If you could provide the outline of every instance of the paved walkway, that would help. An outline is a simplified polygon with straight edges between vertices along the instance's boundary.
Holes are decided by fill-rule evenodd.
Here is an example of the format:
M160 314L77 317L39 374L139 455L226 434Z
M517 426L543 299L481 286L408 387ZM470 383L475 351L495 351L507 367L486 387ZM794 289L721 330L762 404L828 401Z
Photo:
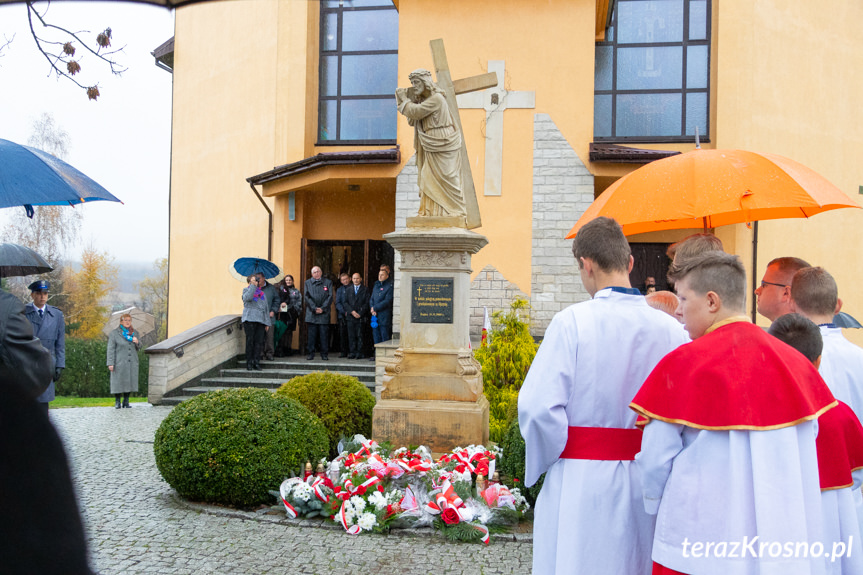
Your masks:
M179 501L173 490L161 479L154 462L152 444L155 430L171 408L134 404L132 409L90 408L50 410L51 418L63 437L70 458L89 537L92 568L101 575L141 573L178 575L219 574L233 575L286 574L351 574L355 573L394 574L507 574L530 573L531 543L493 540L489 546L447 543L437 536L373 535L352 536L336 530L295 527L265 516L258 520L247 519L251 514L229 517L212 514Z

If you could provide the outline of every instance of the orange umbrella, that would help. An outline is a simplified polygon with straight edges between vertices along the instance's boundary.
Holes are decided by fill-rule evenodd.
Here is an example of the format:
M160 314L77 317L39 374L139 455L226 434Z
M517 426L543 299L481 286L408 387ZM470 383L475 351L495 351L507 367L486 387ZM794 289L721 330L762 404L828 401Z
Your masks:
M599 216L612 217L620 223L626 236L652 231L695 228L712 228L725 225L771 219L808 217L831 209L861 207L838 188L809 168L781 156L738 150L697 149L689 152L652 162L619 179L600 195L576 223L566 238L574 238L581 226Z

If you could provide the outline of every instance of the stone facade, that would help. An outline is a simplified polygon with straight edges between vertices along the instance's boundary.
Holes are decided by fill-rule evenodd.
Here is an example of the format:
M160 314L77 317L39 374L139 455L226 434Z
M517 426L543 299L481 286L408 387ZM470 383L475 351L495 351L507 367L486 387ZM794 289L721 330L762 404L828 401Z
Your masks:
M590 298L580 281L577 266L571 252L572 241L563 239L574 224L594 200L594 177L569 144L549 115L535 113L534 126L532 243L530 295L532 334L541 338L555 313L574 303ZM471 283L471 336L478 337L481 332L484 306L489 307L489 313L506 308L515 296L528 297L519 287L511 283L492 266L486 266ZM419 208L416 157L410 159L397 178L396 193L396 231L406 230L407 218L415 215ZM395 332L400 329L400 255L395 253L395 297L393 327Z
M407 218L417 215L420 205L419 190L417 182L418 171L415 154L406 164L397 177L396 190L396 211L395 232L404 231L407 227ZM400 291L401 279L401 254L396 250L394 257L394 292L393 325L394 338L396 333L400 333L401 319Z
M484 320L484 307L488 309L489 318L494 311L508 310L512 301L519 297L529 301L529 296L516 285L510 282L493 266L487 265L475 278L471 284L470 303L471 312L470 321L470 333L473 339L480 338Z
M594 201L594 178L554 123L548 114L536 114L534 124L533 184L533 221L531 275L531 333L535 336L542 336L555 313L574 303L586 300L590 297L581 283L577 266L571 251L572 241L563 239L577 220Z

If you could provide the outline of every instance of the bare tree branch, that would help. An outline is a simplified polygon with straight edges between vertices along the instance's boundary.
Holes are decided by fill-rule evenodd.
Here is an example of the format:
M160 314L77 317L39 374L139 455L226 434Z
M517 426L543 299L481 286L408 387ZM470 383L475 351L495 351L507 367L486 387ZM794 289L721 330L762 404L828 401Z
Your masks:
M96 36L95 49L80 37L91 32L84 30L74 32L45 20L50 2L41 14L31 1L27 1L28 21L31 33L38 49L45 57L50 66L49 76L53 73L60 77L66 78L87 92L88 98L95 100L100 94L98 84L91 86L85 86L72 76L82 71L81 57L74 59L77 44L107 65L112 75L120 75L127 70L112 57L122 51L125 47L113 50L104 50L111 46L112 28L107 28ZM34 26L34 15L44 29L57 31L65 35L64 41L51 40L38 35ZM51 46L59 47L52 50ZM64 64L66 69L61 68Z
M11 44L15 37L14 33L12 37L13 38L7 38L4 33L2 42L0 42L0 57L4 57L3 51Z

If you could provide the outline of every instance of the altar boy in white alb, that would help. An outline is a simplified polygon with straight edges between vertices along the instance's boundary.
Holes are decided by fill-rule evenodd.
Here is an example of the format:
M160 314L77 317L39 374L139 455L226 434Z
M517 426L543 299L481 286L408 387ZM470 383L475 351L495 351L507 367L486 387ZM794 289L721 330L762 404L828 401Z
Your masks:
M645 510L657 515L653 550L654 574L729 575L795 575L824 573L825 564L818 463L816 455L816 419L838 404L813 366L803 355L750 323L744 314L745 271L737 256L710 251L686 260L673 276L680 301L678 310L693 341L676 349L658 363L631 403L644 427L642 449L636 458L643 484Z
M597 218L580 229L572 247L583 284L594 299L570 306L553 317L519 395L519 425L526 442L526 484L530 486L547 473L535 510L533 559L534 574L649 575L651 568L650 556L654 521L643 509L640 480L633 460L641 445L641 432L635 428L635 414L626 407L649 372L664 355L689 339L679 323L669 315L649 307L638 290L630 287L631 251L618 223L608 218Z

